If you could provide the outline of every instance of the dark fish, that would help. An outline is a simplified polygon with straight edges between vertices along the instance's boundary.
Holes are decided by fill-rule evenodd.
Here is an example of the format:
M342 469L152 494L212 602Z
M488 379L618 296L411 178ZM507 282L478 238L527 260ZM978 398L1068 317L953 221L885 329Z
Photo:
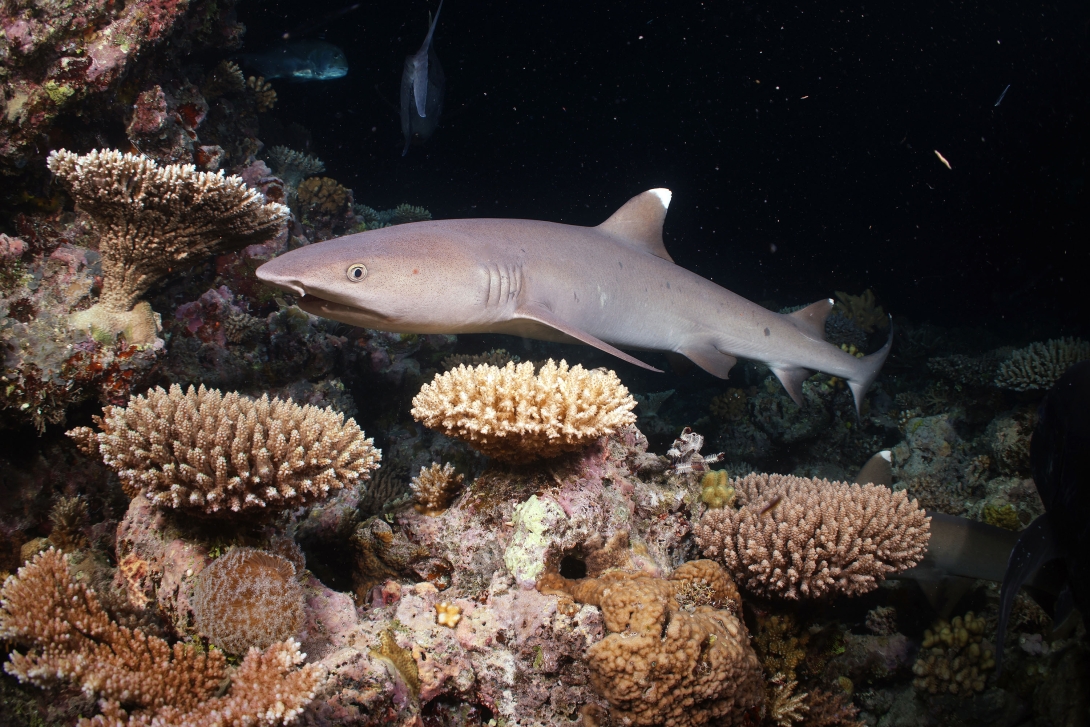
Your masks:
M1055 624L1061 624L1076 606L1085 617L1090 610L1090 361L1072 365L1048 393L1038 408L1038 422L1031 440L1031 461L1035 484L1046 511L1020 533L1009 560L1000 593L1000 610L996 646L997 673L1001 670L1004 636L1017 592L1030 576L1052 561L1062 562L1066 584L1057 600L1053 617Z
M435 131L442 113L445 89L445 75L433 47L433 36L442 6L441 1L423 44L417 54L406 57L401 84L401 123L405 144L402 155L406 155L411 143L421 144L427 141Z
M348 66L345 54L339 47L323 41L304 40L286 43L264 52L251 54L242 54L236 57L244 64L254 69L267 79L285 78L297 81L326 80L341 78L347 74Z
M1003 90L994 105L996 107L998 107L1005 97L1010 87L1009 83Z

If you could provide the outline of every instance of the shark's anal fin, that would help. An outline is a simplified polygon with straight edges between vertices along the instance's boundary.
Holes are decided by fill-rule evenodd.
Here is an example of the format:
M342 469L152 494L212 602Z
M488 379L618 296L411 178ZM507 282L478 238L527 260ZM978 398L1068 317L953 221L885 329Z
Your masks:
M772 372L775 374L793 401L799 406L803 406L802 383L808 378L813 375L813 371L801 367L781 368L771 367Z
M662 371L635 358L615 347L580 329L573 326L562 320L544 306L537 303L528 303L520 306L515 312L515 317L535 321L561 332L585 344L611 354L629 363L658 373Z
M834 306L834 301L830 299L823 299L797 311L788 314L798 328L818 340L826 341L825 330L826 319Z
M707 372L721 379L727 379L730 371L737 362L737 358L729 354L723 353L711 346L704 346L697 348L682 348L678 352Z
M673 262L664 245L662 234L663 224L672 194L669 190L659 188L644 192L632 198L597 228L633 248L638 249L668 261Z

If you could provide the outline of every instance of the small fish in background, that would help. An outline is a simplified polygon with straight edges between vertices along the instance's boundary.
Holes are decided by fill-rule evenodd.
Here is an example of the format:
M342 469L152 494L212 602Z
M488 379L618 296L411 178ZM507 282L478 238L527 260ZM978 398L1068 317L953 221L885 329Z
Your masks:
M947 169L952 169L950 162L937 150L933 150L935 154L941 163L946 166Z
M445 75L433 47L433 37L443 4L441 0L435 16L431 21L427 35L419 51L414 55L406 56L401 82L400 107L401 125L405 143L402 156L406 155L411 144L421 144L427 141L435 131L442 113L445 89Z
M994 105L994 107L998 107L1005 97L1010 87L1009 83L1002 91Z
M256 70L266 79L286 78L295 81L313 81L329 80L344 77L348 71L348 61L342 49L325 41L304 40L285 43L262 53L242 54L235 57L244 64Z

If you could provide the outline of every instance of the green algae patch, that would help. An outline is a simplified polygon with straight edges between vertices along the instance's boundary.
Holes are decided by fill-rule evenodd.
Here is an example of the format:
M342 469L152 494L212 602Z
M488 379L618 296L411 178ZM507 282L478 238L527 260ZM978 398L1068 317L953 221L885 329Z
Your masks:
M526 501L515 507L512 519L514 530L510 543L504 552L504 561L507 569L519 585L525 587L532 587L545 568L545 556L553 535L558 526L567 521L567 517L560 506L550 499L543 499L533 495Z

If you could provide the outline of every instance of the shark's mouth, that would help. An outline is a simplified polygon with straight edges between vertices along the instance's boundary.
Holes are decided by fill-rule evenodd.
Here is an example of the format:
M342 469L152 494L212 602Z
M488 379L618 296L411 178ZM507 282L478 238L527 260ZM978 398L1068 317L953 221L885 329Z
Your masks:
M339 303L312 294L307 292L297 300L300 308L311 314L363 327L375 327L393 322L392 318L367 308Z

